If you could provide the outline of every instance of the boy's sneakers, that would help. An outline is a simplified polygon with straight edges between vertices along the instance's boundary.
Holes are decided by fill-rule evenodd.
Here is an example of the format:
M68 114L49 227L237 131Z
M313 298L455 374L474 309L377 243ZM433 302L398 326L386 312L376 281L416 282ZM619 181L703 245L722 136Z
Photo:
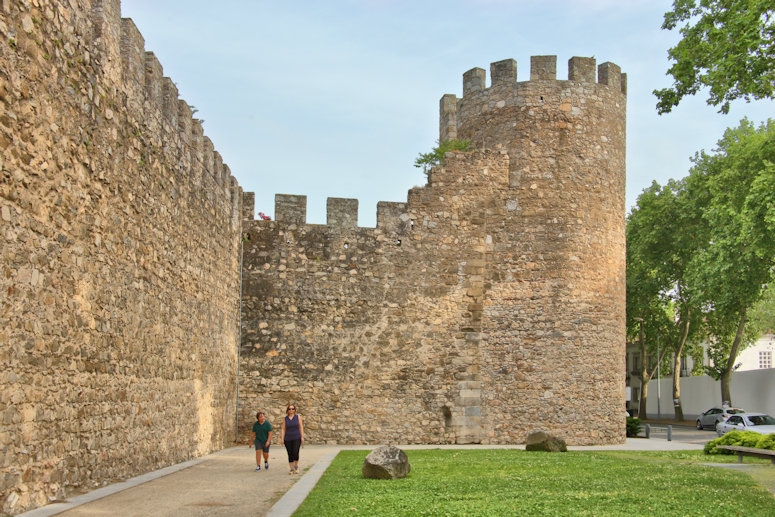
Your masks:
M269 465L268 462L266 462L264 467L267 471L269 469Z
M256 466L255 471L260 471L261 469L261 467L260 466Z

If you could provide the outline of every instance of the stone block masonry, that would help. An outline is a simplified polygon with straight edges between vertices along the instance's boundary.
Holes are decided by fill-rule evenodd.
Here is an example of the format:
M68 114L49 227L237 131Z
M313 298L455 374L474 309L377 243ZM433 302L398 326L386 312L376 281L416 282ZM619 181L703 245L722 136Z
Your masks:
M239 282L242 210L242 192L212 144L153 54L145 51L143 38L129 19L121 19L119 0L39 0L0 2L0 237L2 241L0 353L0 513L13 514L89 489L218 450L234 440L239 322Z
M327 225L306 225L306 197L280 194L276 198L276 221L247 221L244 252L242 336L239 414L241 435L246 437L256 409L264 409L273 423L279 426L286 404L295 403L305 418L306 437L312 443L366 444L395 443L524 443L529 432L540 429L576 445L621 443L625 439L624 398L625 293L624 214L626 77L615 64L575 57L569 61L568 80L557 80L556 56L532 57L530 81L517 82L517 61L507 60L491 64L492 84L487 88L485 71L477 68L463 74L463 98L445 94L440 103L440 139L469 138L477 150L446 155L445 164L430 171L427 186L410 190L406 203L379 203L376 228L358 228L354 200L329 200Z
M626 78L616 65L575 57L569 61L568 80L558 80L555 56L533 57L529 81L517 81L517 61L506 60L491 64L492 84L478 67L463 75L463 96L446 95L441 99L440 138L471 138L476 150L451 154L429 174L427 185L409 191L406 203L378 203L376 228L358 227L356 199L330 199L326 226L306 224L306 196L277 195L275 221L253 220L254 196L243 193L213 145L131 20L120 18L120 0L0 1L0 290L0 512L15 514L70 495L210 452L247 437L256 409L265 409L278 427L286 403L294 402L304 416L308 443L522 443L529 432L540 428L573 444L621 443L624 439L624 162Z

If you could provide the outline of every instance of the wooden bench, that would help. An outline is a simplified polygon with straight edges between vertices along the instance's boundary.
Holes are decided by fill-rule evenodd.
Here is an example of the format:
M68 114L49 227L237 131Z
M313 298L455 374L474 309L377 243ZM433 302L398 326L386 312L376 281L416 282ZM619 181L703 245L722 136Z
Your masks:
M774 465L775 463L775 450L772 450L756 448L740 446L731 446L719 445L716 449L728 450L734 452L738 455L738 463L743 463L743 456L748 456L764 458L769 458Z

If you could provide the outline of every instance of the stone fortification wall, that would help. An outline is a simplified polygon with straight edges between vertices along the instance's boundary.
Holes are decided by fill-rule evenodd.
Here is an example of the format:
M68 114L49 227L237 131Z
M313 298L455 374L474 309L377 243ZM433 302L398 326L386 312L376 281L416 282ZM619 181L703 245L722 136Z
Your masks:
M445 203L438 198L444 183L410 191L408 203L379 203L376 228L357 228L357 201L328 199L328 225L306 225L304 196L276 196L276 221L255 221L247 228L243 280L243 336L240 395L241 431L247 433L257 407L268 411L271 421L278 426L286 404L295 401L305 418L309 443L447 443L480 441L482 437L464 438L471 430L458 413L461 398L479 390L480 351L469 344L479 339L481 312L471 308L482 288L476 276L481 270L485 243L484 216L492 192L507 187L509 158L501 152L484 151L451 155L446 170L448 183L454 175L457 193ZM476 169L478 178L468 174Z
M68 495L208 453L234 440L239 316L239 262L242 209L241 190L170 79L164 77L158 59L144 49L144 41L131 20L120 18L119 0L40 0L0 3L0 237L2 241L2 324L0 328L0 512L16 513Z
M556 56L532 56L529 81L517 82L517 63L511 59L491 64L492 86L485 89L485 71L477 68L464 74L463 97L443 96L441 104L441 138L469 138L478 146L507 150L510 157L509 184L513 196L510 201L519 226L504 225L501 230L493 230L496 244L488 255L488 282L492 287L486 296L486 330L493 361L485 366L485 384L499 388L485 393L489 405L496 405L495 422L509 422L511 410L527 399L537 402L519 413L533 422L556 422L569 442L595 442L615 439L621 419L624 396L625 232L625 148L626 76L611 62L596 66L595 59L575 57L568 61L568 80L556 80ZM515 238L497 235L516 230Z
M624 284L625 79L615 64L602 64L597 81L594 59L571 58L569 80L557 80L554 56L533 57L531 81L517 82L514 60L492 64L493 84L487 89L483 69L465 73L462 99L446 94L441 101L440 138L471 138L478 151L448 154L444 166L432 169L427 186L410 190L406 203L380 203L376 228L357 227L357 201L329 200L328 225L306 225L306 199L302 196L277 196L275 221L254 221L248 225L244 256L243 327L239 413L241 435L246 436L256 409L263 408L278 426L287 403L294 402L304 416L308 440L313 443L522 443L530 430L545 429L562 437L570 444L619 443L624 440Z

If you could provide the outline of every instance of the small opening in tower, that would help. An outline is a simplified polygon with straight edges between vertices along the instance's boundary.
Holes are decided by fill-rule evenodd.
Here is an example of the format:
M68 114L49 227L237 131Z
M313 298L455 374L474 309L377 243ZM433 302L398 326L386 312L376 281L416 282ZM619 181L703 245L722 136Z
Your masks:
M445 427L450 427L452 423L452 414L450 409L448 406L444 406L440 409L442 409L442 413L445 421Z
M401 246L402 241L400 240L402 239L397 239L396 241L396 245L399 246Z
M349 248L349 243L345 242L344 244L344 248L347 249Z
M540 96L540 102L543 103L544 101L544 97L542 96Z

